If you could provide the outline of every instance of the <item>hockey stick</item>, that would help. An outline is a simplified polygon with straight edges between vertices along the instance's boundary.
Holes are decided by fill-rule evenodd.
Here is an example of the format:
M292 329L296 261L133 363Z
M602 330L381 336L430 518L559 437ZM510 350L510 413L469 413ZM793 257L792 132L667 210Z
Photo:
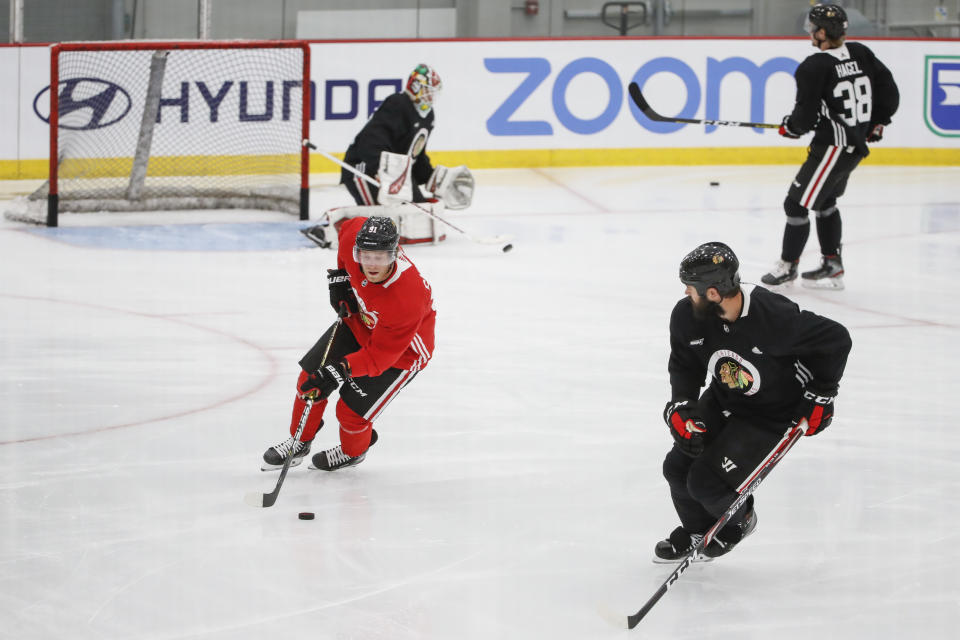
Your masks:
M245 496L245 502L252 506L266 508L274 505L278 497L280 490L295 454L296 444L299 441L305 427L315 399L313 395L306 397L306 403L299 422L294 438L294 443L284 462L279 478L273 491L269 493L248 492ZM336 334L342 322L342 313L330 334L320 365L322 367L325 363Z
M412 205L429 217L444 224L477 243L482 244L493 244L502 245L502 251L507 252L513 248L512 244L502 244L510 240L509 236L500 235L491 237L483 236L476 236L423 207L416 203L404 200L403 203ZM379 181L360 171L329 153L320 149L310 141L304 138L303 145L314 151L379 189L380 185Z
M639 86L634 81L629 84L628 90L632 100L641 111L645 115L650 119L658 122L683 123L725 126L733 126L753 128L764 128L779 129L779 124L745 122L725 120L693 119L662 116L651 108L649 104L642 94Z
M764 479L796 443L803 434L806 426L805 418L800 423L788 430L765 464L764 464L721 517L706 533L703 538L683 559L674 571L640 610L627 618L627 629L633 629L676 582L697 556L709 543L753 493Z

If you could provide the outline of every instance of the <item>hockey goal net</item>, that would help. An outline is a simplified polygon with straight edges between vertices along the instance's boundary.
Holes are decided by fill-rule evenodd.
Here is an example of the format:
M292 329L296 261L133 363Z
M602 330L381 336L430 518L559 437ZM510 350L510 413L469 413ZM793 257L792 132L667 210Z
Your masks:
M262 209L286 211L308 220L308 153L302 142L309 136L310 99L309 48L304 41L210 41L140 42L61 43L52 47L49 97L50 164L48 182L6 214L11 218L57 226L59 212L130 211L158 211L176 209Z

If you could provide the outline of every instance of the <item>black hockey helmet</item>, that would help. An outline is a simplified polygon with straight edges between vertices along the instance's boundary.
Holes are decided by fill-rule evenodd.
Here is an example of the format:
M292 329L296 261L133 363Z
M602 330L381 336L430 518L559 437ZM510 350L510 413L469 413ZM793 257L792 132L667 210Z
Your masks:
M715 287L721 296L726 296L736 291L740 286L739 267L739 261L731 248L722 242L709 242L699 246L684 257L680 264L679 275L682 284L693 286L700 296L705 296L708 288Z
M354 257L359 263L359 251L380 251L389 253L391 263L395 259L399 240L398 228L391 218L383 216L371 216L365 220L356 236L354 250Z
M838 5L834 4L815 4L810 10L807 17L808 31L814 31L820 28L824 29L827 38L831 40L838 40L844 36L848 25L848 21L846 13L844 9Z

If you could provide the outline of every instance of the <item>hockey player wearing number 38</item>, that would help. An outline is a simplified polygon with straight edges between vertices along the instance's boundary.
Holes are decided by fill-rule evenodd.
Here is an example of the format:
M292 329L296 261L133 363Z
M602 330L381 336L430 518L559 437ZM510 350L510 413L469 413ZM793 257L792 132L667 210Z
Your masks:
M378 438L372 424L392 400L427 365L433 353L435 317L431 288L398 245L398 231L392 220L384 217L351 218L340 227L337 269L328 269L328 285L331 305L341 319L331 326L302 359L290 430L291 436L263 453L263 471L281 468L292 449L294 456L289 466L296 466L309 453L312 440L323 425L322 417L330 395L339 388L339 399L336 406L340 445L312 456L311 468L331 471L360 463ZM299 440L295 438L308 399L314 400Z
M675 443L664 459L663 470L681 525L655 547L655 562L678 561L691 552L749 484L752 476L772 457L789 430L806 418L805 436L816 435L832 423L834 401L852 343L848 331L837 322L801 309L786 297L757 286L740 283L738 258L726 244L711 241L698 247L681 260L679 274L687 296L676 304L670 318L670 353L668 367L672 395L662 415ZM752 494L695 559L708 560L729 552L758 525ZM710 378L705 392L699 393L707 374Z
M816 229L822 256L820 268L801 273L804 287L842 290L844 270L841 254L841 218L836 201L844 193L850 174L869 153L867 143L881 142L885 126L889 124L899 105L899 91L891 73L866 45L856 42L845 43L847 20L846 12L840 6L818 4L809 9L807 28L812 45L819 50L805 59L795 70L796 100L793 111L784 117L778 133L786 138L799 138L810 130L814 131L807 158L794 179L784 202L786 223L782 241L781 258L761 280L765 285L782 285L797 278L799 260L810 232L810 212L815 215Z

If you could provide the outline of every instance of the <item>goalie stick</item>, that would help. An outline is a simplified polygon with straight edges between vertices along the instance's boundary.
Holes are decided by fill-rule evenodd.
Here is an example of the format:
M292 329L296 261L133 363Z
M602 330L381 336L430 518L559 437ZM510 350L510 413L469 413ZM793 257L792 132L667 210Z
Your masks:
M694 119L663 116L652 109L643 95L637 83L631 82L629 85L628 90L632 100L645 116L652 120L660 122L698 124L724 126L733 126L753 128L766 128L779 129L780 124L759 123L724 120Z
M429 217L444 224L475 242L481 244L493 244L502 245L510 240L510 236L500 235L491 237L485 236L476 236L450 222L444 218L413 202L403 201L407 204L410 204ZM308 139L303 139L303 145L316 152L379 189L380 185L379 181L360 171L329 153L319 148ZM513 248L511 244L506 244L501 249L506 252Z
M266 508L274 505L278 497L280 490L295 454L295 443L299 441L305 427L310 412L315 400L313 396L308 396L294 437L294 444L287 455L279 477L274 490L269 493L250 492L245 495L245 502L252 506ZM328 340L320 365L321 368L325 363L337 331L342 323L342 310Z
M764 479L796 443L803 434L806 427L805 418L785 433L784 437L779 443L768 459L721 517L706 533L703 538L683 559L674 571L639 611L627 617L627 629L633 629L637 625L676 582L691 564L696 556L701 553L708 544L753 493Z

